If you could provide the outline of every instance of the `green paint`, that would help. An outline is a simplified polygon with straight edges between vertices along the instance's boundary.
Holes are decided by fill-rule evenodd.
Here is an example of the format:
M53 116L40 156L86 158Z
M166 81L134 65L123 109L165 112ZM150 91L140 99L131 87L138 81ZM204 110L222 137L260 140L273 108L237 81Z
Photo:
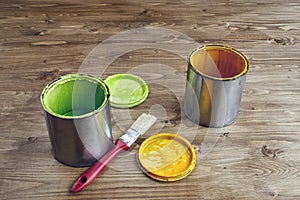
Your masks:
M95 111L99 109L105 104L107 100L107 96L108 92L104 82L94 77L78 74L70 74L55 80L47 85L43 91L41 97L41 101L44 108L47 112L55 116L63 118L79 118L91 114Z
M87 113L92 112L87 109L78 109L76 110L72 110L69 112L62 114L65 116L78 116L83 115Z
M105 82L109 88L110 94L110 102L112 106L120 108L128 108L136 106L140 104L147 98L148 94L148 87L145 81L139 77L131 74L114 74L116 75L109 76L105 81Z

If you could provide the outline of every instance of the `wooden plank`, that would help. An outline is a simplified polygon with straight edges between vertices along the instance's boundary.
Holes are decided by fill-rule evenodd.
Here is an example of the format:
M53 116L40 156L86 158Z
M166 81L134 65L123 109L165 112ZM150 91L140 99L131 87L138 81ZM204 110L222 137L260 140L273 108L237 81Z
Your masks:
M233 1L217 0L206 1L186 0L177 1L161 0L153 2L128 0L124 1L106 1L54 0L44 1L37 0L21 1L0 1L0 127L0 191L1 199L274 199L300 199L300 144L300 83L300 46L299 39L300 31L299 14L300 4L296 1L249 1L237 0ZM250 68L243 94L238 120L233 124L224 128L212 129L196 125L187 119L181 111L184 94L184 88L187 67L186 60L173 52L155 48L138 49L125 53L113 61L101 76L103 78L116 73L133 72L141 76L149 83L150 93L148 99L142 104L130 110L112 109L113 129L114 138L119 137L139 114L150 111L158 117L158 123L138 141L130 151L121 155L88 187L77 194L71 194L68 189L84 168L73 168L62 165L53 158L39 97L44 85L61 75L79 72L81 64L89 53L100 43L121 32L147 26L158 27L180 32L193 39L201 45L213 43L229 45L238 49L249 58ZM142 174L137 165L135 155L140 144L148 137L159 132L168 132L179 133L191 141L197 151L197 164L195 170L186 178L178 182L162 183L154 181ZM187 44L180 52L188 56L191 42L172 34L161 34L159 44ZM135 41L133 36L114 41L113 47L117 48L122 44L141 46L154 39L148 36L141 41Z

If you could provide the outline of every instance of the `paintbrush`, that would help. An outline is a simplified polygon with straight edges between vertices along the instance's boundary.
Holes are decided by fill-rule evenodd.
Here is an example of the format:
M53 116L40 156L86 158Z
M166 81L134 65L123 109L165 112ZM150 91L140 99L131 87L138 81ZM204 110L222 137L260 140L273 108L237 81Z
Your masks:
M124 134L122 134L120 138L116 140L115 145L112 149L99 160L92 166L85 171L76 181L71 188L71 192L75 192L74 193L79 191L91 183L104 169L113 158L118 155L121 151L128 150L132 144L136 141L138 137L144 134L156 121L156 117L152 115L148 114L142 114L132 125Z

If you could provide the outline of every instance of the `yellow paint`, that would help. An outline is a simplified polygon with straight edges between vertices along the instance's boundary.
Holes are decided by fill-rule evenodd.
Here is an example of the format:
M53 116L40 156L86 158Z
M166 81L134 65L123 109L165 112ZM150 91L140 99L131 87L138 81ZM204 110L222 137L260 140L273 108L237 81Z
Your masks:
M157 180L166 181L173 181L181 179L188 175L193 169L195 167L196 159L194 150L189 142L183 138L175 134L163 133L165 134L158 134L149 138L142 144L140 148L138 157L140 165L147 175Z

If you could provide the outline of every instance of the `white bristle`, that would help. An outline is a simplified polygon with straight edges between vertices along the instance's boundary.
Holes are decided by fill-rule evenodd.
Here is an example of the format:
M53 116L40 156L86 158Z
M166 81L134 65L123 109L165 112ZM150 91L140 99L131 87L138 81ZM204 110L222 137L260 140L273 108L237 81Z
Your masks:
M145 114L145 113L138 117L138 118L132 125L130 128L135 130L136 131L141 135L142 135L156 122L157 118L154 116L150 114Z

